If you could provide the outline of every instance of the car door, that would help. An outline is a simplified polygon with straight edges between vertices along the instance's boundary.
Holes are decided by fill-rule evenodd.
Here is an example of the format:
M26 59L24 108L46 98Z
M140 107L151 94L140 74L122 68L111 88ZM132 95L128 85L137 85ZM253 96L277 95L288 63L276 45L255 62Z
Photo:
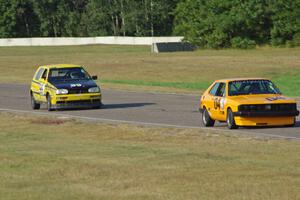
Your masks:
M225 121L226 119L225 112L226 96L226 83L222 82L221 82L215 94L214 99L214 111L215 119L221 121Z
M39 68L36 73L34 77L33 78L31 85L31 90L35 100L37 101L41 101L40 90L40 82L39 82L41 77L43 74L45 70L44 68Z
M216 98L215 96L220 85L219 81L218 83L217 81L212 87L203 101L205 102L203 102L207 109L210 114L210 115L214 120L215 118L215 98Z
M226 119L224 110L226 99L226 83L222 82L216 82L211 89L208 94L205 100L205 103L209 112L211 117L215 120L223 121Z
M46 102L47 101L46 96L46 91L47 93L46 89L48 74L48 69L45 69L42 75L39 80L40 86L39 91L40 95L40 99L42 102Z
M41 101L45 102L46 101L45 92L45 86L47 82L47 80L48 70L44 68L40 68L33 79L32 84L32 90L34 97L36 101Z

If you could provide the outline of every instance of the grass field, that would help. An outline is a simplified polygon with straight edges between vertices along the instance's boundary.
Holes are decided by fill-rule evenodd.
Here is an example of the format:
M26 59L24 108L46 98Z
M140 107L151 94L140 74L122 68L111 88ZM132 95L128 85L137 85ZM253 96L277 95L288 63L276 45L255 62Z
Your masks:
M263 139L258 139L248 136L225 135L221 133L199 129L175 129L138 127L130 125L112 125L97 123L93 123L63 119L28 116L24 115L19 116L1 112L0 117L0 199L10 200L15 199L45 200L50 199L131 199L168 199L172 200L181 199L202 199L245 200L249 199L262 200L275 200L300 199L300 162L299 158L300 146L298 141Z
M200 50L193 52L151 54L149 46L128 46L97 45L93 46L77 46L55 47L0 47L0 78L1 82L10 82L25 83L29 84L37 65L41 65L55 63L72 63L81 64L85 66L91 74L96 74L100 77L100 81L105 88L111 88L140 90L152 90L178 92L199 93L205 89L213 80L222 78L235 77L263 77L272 78L282 90L284 94L291 96L300 96L300 48L260 48L253 50Z

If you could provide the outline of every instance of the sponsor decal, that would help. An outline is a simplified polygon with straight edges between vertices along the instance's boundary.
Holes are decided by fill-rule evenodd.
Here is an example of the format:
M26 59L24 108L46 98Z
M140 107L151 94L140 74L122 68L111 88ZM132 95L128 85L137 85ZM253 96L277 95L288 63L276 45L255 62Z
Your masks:
M287 98L280 96L278 97L274 97L266 98L266 100L271 101L281 100L285 100Z
M47 85L43 84L39 84L39 91L41 95L43 95L45 90L45 86Z

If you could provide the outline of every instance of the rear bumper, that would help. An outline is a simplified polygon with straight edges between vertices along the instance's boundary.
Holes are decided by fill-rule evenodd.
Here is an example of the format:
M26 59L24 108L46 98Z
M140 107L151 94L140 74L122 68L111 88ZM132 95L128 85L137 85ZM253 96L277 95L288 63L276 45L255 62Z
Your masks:
M271 112L264 111L262 112L251 112L243 111L239 111L237 112L233 112L234 116L245 117L294 117L299 115L299 111L293 111L285 112L287 111Z

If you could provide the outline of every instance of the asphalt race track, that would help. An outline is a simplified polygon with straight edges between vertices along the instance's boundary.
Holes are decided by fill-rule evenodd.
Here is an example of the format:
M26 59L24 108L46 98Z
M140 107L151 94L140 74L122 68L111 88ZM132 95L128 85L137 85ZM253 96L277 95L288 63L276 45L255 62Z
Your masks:
M166 126L182 128L188 127L195 128L199 128L202 126L200 118L201 116L197 109L200 96L155 93L133 92L110 90L103 90L103 103L105 104L102 109L69 110L48 112L44 106L39 111L33 111L30 106L29 87L28 85L7 84L0 84L0 111L22 112L51 114L76 117L84 119L102 121L122 123L131 123L145 125L162 126ZM217 123L214 128L226 131L227 133L252 134L257 136L270 137L274 137L290 139L300 139L300 120L298 116L297 122L295 127L285 128L287 127L263 128L241 128L237 130L227 130L226 124L221 123ZM298 110L300 109L298 104Z

